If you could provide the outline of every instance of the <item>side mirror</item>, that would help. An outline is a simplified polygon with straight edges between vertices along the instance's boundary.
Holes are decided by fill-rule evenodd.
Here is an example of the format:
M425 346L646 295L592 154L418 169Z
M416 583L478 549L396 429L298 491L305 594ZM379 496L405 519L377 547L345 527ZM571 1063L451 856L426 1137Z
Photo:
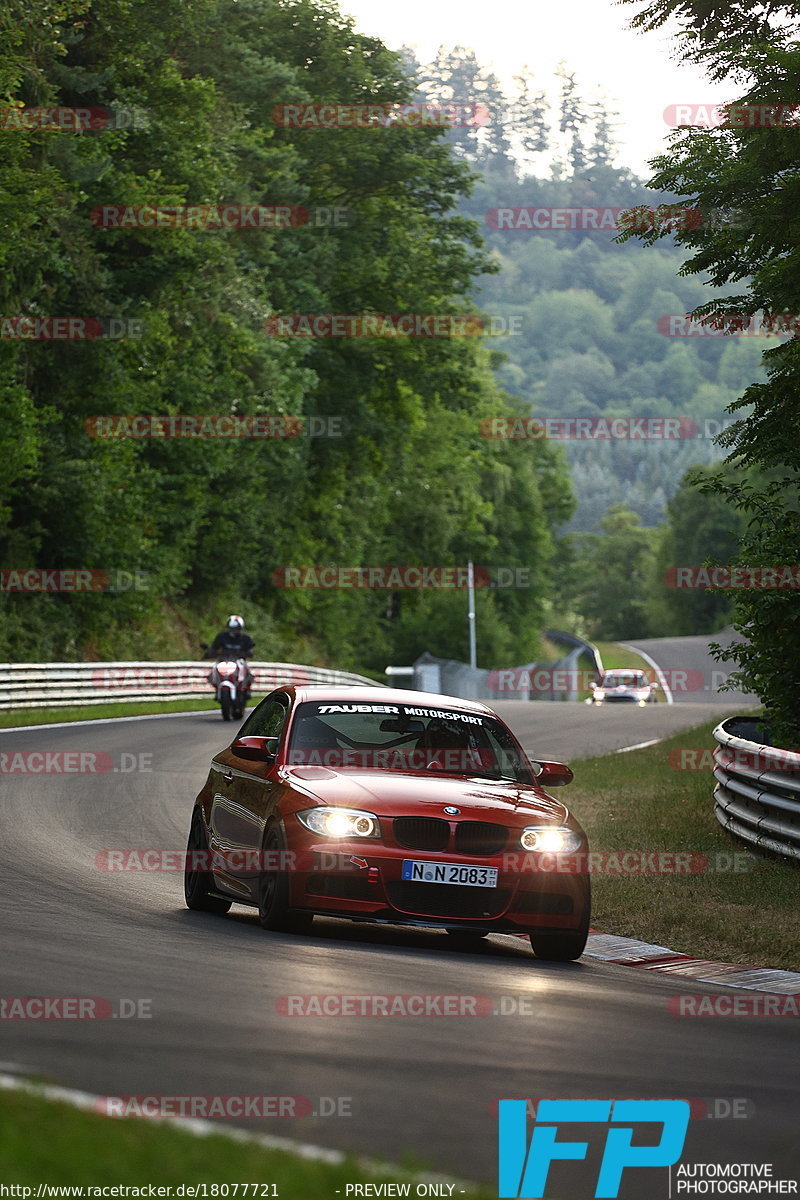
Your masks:
M573 772L567 765L554 761L540 760L532 763L537 783L543 786L550 787L562 786L570 783L574 778Z
M274 737L246 736L235 740L231 746L231 750L238 758L259 762L274 762L277 754L279 738Z

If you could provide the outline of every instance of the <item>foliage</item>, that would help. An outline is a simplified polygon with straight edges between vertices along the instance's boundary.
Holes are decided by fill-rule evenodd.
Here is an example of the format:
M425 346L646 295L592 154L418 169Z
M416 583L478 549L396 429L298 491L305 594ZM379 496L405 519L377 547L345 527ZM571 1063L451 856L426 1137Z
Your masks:
M702 211L712 207L735 211L736 220L679 231L676 239L694 252L683 270L696 274L704 270L715 285L736 285L735 295L708 301L697 310L715 324L729 326L731 315L746 320L761 311L768 316L800 313L798 194L800 132L795 101L800 64L800 44L796 41L800 8L796 3L710 3L706 0L657 0L638 13L635 22L645 28L658 28L672 12L680 18L683 56L701 61L716 78L734 80L739 92L735 105L757 115L739 124L729 108L729 119L710 130L678 130L667 151L654 160L653 187L671 189ZM745 524L736 560L740 565L798 566L800 455L800 343L792 315L791 338L766 353L767 379L750 384L732 407L741 417L723 436L731 463L746 470L742 479L720 479L710 487L735 505ZM744 637L718 657L739 664L730 686L758 693L772 724L773 737L795 747L800 729L793 665L800 636L800 612L792 590L748 589L738 594L735 627ZM763 116L766 105L785 114L777 124ZM752 415L741 416L744 407L752 405Z
M307 103L403 104L412 94L400 57L354 28L329 0L61 0L12 1L5 9L0 88L11 106L76 105L126 112L130 120L81 133L2 128L3 224L0 234L2 309L6 317L112 316L141 322L142 335L86 341L0 340L3 384L0 447L7 465L0 483L0 567L84 567L137 577L142 586L93 594L3 594L0 657L111 656L150 633L160 646L171 613L177 650L199 610L213 621L229 605L259 631L259 655L286 654L381 670L387 661L420 653L435 633L438 653L462 653L464 592L290 591L275 586L275 571L287 565L477 564L538 567L533 588L487 592L480 655L491 664L526 660L537 635L547 591L553 529L569 518L572 502L562 456L557 448L496 445L479 436L480 421L510 403L493 377L494 349L479 338L305 339L268 337L263 320L273 313L445 313L470 311L473 279L492 267L473 224L455 209L471 185L471 171L434 127L291 128L274 118L276 105ZM97 414L284 414L340 421L341 436L271 439L100 438L87 435L86 421ZM310 223L283 229L106 228L89 219L99 206L244 204L304 206Z

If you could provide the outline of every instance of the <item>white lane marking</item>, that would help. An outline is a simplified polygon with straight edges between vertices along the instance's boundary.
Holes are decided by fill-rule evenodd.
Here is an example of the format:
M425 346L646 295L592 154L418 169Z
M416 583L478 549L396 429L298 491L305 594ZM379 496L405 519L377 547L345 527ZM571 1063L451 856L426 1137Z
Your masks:
M655 738L615 750L611 753L618 754L628 752L658 744L664 740L663 738Z
M7 733L42 729L65 728L96 724L116 723L126 721L136 721L200 715L206 713L215 713L214 709L189 710L182 712L159 713L145 714L112 718L98 718L83 720L46 723L22 726L16 726L0 727L0 733Z
M622 647L637 654L645 660L655 671L659 682L664 692L667 705L674 703L673 696L662 670L659 666L650 656L635 645L620 643Z
M348 1155L341 1151L271 1134L253 1133L205 1119L181 1117L134 1117L108 1119L137 1119L158 1124L175 1126L188 1134L198 1137L221 1136L236 1142L260 1145L266 1149L284 1151L306 1160L324 1162L334 1165L340 1165L349 1160L367 1174L388 1174L415 1179L415 1175L391 1163ZM104 1115L99 1105L103 1103L103 1097L75 1089L53 1085L36 1083L14 1075L0 1073L0 1090L21 1092ZM448 1184L460 1189L477 1188L477 1184L443 1175L430 1175L426 1173L425 1179Z

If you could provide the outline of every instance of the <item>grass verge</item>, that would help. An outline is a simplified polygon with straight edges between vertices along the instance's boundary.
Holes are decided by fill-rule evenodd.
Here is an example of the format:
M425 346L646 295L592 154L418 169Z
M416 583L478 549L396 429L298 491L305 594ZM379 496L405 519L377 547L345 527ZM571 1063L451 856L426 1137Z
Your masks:
M217 708L213 698L193 700L189 699L172 701L126 702L59 708L44 708L7 710L0 712L0 728L73 721L88 721L95 719L174 712L212 710ZM252 698L248 711L261 697Z
M286 1200L335 1200L344 1195L346 1183L390 1182L401 1177L422 1182L431 1175L416 1165L372 1172L350 1159L338 1165L311 1160L290 1151L269 1149L253 1143L243 1143L220 1136L197 1137L170 1125L136 1118L116 1119L85 1111L29 1093L0 1091L0 1157L4 1183L35 1187L39 1183L92 1186L119 1184L131 1186L240 1183L275 1184L275 1190L258 1187L255 1198L275 1194ZM461 1194L473 1200L490 1200L488 1188L471 1188Z
M716 744L711 734L718 718L646 749L587 759L574 763L576 779L569 789L568 803L588 832L592 851L690 851L708 856L708 868L699 874L593 875L593 925L604 932L638 938L699 957L794 970L800 970L800 869L785 861L752 855L720 827L713 814L713 777L710 770L678 770L670 764L670 753L685 747L711 749Z
M603 665L606 670L627 668L643 670L649 675L652 671L652 667L639 654L613 642L597 642L596 645L600 653Z

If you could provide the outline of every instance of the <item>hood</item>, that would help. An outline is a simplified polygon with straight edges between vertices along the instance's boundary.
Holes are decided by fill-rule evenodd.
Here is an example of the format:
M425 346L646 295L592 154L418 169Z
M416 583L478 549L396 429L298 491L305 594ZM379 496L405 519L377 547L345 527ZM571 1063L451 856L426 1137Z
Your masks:
M281 780L319 803L367 809L379 816L422 816L447 818L443 806L458 806L461 818L516 824L515 815L524 823L532 817L561 823L567 815L567 808L535 785L427 774L423 776L381 770L337 771L323 766L294 766L281 769Z

